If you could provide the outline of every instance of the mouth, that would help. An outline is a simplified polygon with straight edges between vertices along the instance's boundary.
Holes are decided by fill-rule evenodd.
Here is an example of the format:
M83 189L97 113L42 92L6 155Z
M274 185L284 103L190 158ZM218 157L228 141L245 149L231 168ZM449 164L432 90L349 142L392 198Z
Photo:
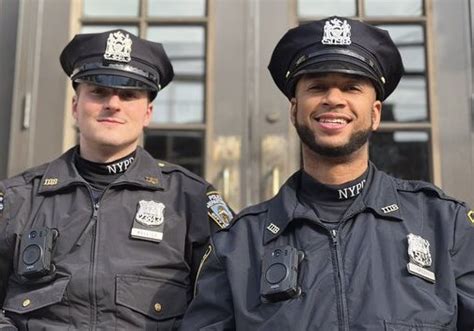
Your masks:
M317 121L323 128L328 129L341 129L348 125L351 121L352 123L352 118L346 115L337 113L323 113L312 118Z
M117 118L113 118L107 117L105 118L99 118L97 121L101 123L105 123L120 124L124 124L125 122L126 121Z

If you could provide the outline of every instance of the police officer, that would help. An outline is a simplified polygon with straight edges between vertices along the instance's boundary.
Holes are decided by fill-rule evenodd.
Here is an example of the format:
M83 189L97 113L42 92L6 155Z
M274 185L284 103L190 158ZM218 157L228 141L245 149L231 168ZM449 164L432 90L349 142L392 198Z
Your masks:
M474 215L465 204L447 196L439 189L429 183L396 179L376 169L368 158L368 138L379 126L383 101L392 93L402 76L403 66L399 52L386 31L358 21L340 17L332 17L299 26L288 31L277 44L268 67L277 86L291 102L291 120L297 131L302 144L303 168L288 179L275 198L244 210L233 220L231 226L213 235L197 284L197 294L183 320L183 330L455 330L472 330L474 325Z
M177 329L192 297L194 281L211 232L226 225L233 216L227 205L206 181L179 166L155 160L138 145L140 135L151 119L154 97L173 79L173 68L161 44L141 39L123 30L94 34L79 34L66 46L60 57L61 66L72 81L75 91L72 103L72 112L79 130L79 144L52 162L27 171L20 175L0 182L0 302L3 310L0 314L0 329L18 330L166 330Z

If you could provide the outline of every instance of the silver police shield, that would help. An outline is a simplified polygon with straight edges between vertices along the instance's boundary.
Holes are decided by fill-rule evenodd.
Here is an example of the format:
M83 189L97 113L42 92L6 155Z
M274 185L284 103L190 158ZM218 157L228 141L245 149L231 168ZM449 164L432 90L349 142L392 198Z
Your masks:
M165 205L160 202L140 200L139 203L139 208L135 217L136 221L141 224L147 226L157 226L162 224L164 220L164 213Z
M435 274L428 269L432 264L432 260L430 252L430 245L428 241L419 236L410 233L407 237L408 241L408 253L410 261L407 266L408 272L413 275L417 276L434 283L435 281Z
M106 49L104 55L104 59L111 60L120 62L124 62L129 63L131 60L132 41L127 33L125 36L122 32L118 31L114 33L110 33L107 42Z
M351 45L351 27L346 20L342 21L336 18L325 22L323 37L320 43L327 45Z

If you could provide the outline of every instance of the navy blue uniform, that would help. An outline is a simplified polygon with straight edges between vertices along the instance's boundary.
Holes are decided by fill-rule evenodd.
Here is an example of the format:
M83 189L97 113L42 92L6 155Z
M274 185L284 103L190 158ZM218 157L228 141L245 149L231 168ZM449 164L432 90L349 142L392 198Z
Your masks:
M441 190L428 183L396 179L376 169L371 164L365 188L333 229L319 220L314 211L300 203L298 194L301 172L294 174L284 185L275 198L244 210L227 229L221 230L214 235L199 277L196 296L183 322L183 330L417 330L473 330L474 324L474 221L470 210L465 204L446 196ZM282 245L289 245L303 251L305 256L299 266L298 282L302 292L298 297L276 302L265 302L261 296L262 258L266 252ZM408 234L417 235L428 242L431 265L423 269L435 275L434 283L408 271Z

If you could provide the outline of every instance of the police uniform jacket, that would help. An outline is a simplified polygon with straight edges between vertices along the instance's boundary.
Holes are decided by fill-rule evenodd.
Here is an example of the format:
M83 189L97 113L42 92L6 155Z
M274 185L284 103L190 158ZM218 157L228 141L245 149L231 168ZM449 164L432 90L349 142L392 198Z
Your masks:
M464 204L446 196L437 188L428 183L396 179L376 169L371 164L366 186L346 212L336 229L330 230L318 218L313 210L308 210L298 201L299 172L292 176L273 199L247 209L237 216L229 228L218 231L213 237L197 283L197 294L183 321L183 330L423 330L474 330L474 226L471 212ZM294 298L276 302L265 302L261 297L262 258L266 251L288 244L304 252L304 259L300 262L297 280L302 293ZM435 274L435 283L407 271L409 260L407 238L409 234L417 235L429 242L430 266L422 268Z
M178 166L159 163L139 147L134 161L127 171L108 187L98 203L94 203L89 185L78 173L73 163L73 149L67 152L55 161L26 172L19 176L0 182L0 302L4 311L0 316L0 329L14 325L21 330L158 330L168 330L177 328L192 296L194 278L212 228L206 207L210 185L201 178ZM27 229L45 226L56 229L60 232L54 248L52 260L56 270L52 274L33 280L23 279L16 274L20 235ZM152 201L164 204L163 217L163 239L159 242L131 238L130 234L140 201Z

